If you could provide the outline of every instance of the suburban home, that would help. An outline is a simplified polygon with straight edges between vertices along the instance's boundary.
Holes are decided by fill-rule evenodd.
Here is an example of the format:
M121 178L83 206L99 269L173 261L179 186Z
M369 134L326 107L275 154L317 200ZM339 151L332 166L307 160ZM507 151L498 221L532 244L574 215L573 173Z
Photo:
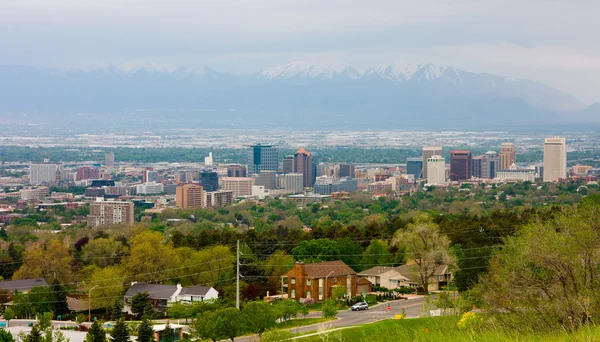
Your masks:
M161 324L155 325L153 327L154 334L153 339L155 342L159 342L163 341L167 339L164 333L166 328L166 324ZM175 341L179 341L183 339L183 328L188 326L174 324L168 324L173 331L173 336L169 340Z
M218 291L211 287L203 286L193 286L184 288L180 284L174 285L165 285L141 283L133 283L131 287L126 291L124 298L124 311L131 313L131 308L132 298L137 294L147 292L152 300L155 310L163 312L174 303L180 302L185 303L189 303L218 298Z
M384 266L377 266L372 268L362 271L357 274L362 279L366 279L370 281L374 286L379 287L383 287L389 289L393 289L401 287L408 287L408 278L402 275L396 267Z
M421 282L415 262L411 260L404 265L396 267L391 267L377 266L358 273L358 276L368 280L376 286L384 287L388 289L394 289L404 287L417 288L421 286ZM449 284L452 280L452 274L449 270L448 265L441 265L436 268L433 276L429 278L428 291L436 291Z
M33 279L28 279L5 281L0 281L0 290L7 290L11 296L17 291L20 293L27 293L34 287L41 287L39 286L45 287L49 284L42 278L31 278Z
M359 296L356 272L340 260L334 261L305 264L301 261L296 262L294 267L282 276L282 280L287 279L287 283L283 281L283 286L287 286L287 290L288 298L298 300L312 298L316 301L323 301L331 297L333 287L340 286L346 288L346 296Z

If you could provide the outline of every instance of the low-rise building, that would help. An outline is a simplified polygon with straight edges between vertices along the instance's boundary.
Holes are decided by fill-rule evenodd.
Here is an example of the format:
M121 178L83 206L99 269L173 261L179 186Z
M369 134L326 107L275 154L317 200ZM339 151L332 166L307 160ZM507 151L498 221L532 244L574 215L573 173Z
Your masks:
M205 286L199 286L183 287L179 284L175 285L166 285L142 283L133 283L124 296L124 311L131 313L132 298L137 294L146 292L152 300L154 309L161 312L165 311L174 303L180 302L186 304L208 300L213 300L218 298L218 291L211 287Z

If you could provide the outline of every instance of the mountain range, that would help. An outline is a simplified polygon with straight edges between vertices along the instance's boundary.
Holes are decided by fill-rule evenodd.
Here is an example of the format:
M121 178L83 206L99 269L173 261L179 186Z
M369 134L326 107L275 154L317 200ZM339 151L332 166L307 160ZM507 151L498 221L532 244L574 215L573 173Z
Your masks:
M265 69L250 75L237 75L219 72L210 68L195 69L179 67L172 68L147 64L126 68L113 66L82 69L67 69L26 66L0 66L0 116L14 119L22 115L36 115L48 119L60 118L66 115L81 114L98 117L115 117L134 114L137 120L162 118L172 121L176 112L178 118L205 125L236 123L240 124L301 125L325 127L415 127L430 128L535 126L541 124L561 124L567 122L600 123L600 104L587 106L572 96L536 81L503 77L484 73L474 73L431 63L418 65L401 62L365 70L348 64L319 65L302 62L294 62Z

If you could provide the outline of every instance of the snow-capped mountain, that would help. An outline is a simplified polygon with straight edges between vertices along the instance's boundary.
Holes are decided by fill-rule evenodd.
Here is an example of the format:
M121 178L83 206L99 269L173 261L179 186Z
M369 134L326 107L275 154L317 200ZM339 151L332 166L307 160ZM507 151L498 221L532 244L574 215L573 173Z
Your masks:
M302 79L313 78L334 80L335 79L345 79L352 80L360 78L364 73L363 71L352 65L346 64L331 64L322 66L299 61L301 62L294 62L283 65L267 68L259 72L256 76L257 79L262 80L290 79L297 78Z
M192 112L200 116L209 111L224 111L250 117L254 120L266 119L270 123L289 120L298 120L314 114L314 118L303 120L330 120L334 122L368 123L372 128L374 116L387 125L405 125L411 122L445 125L468 122L473 125L503 122L514 124L548 122L582 110L586 106L571 95L535 81L474 73L438 64L413 64L401 62L364 70L349 64L315 64L304 62L293 62L284 65L268 68L247 76L224 73L207 67L199 69L158 65L149 63L121 66L109 65L104 67L59 69L24 66L0 66L0 115L19 113L66 113L81 112L118 113L142 108L160 111L172 109ZM220 115L212 115L206 121L220 119Z

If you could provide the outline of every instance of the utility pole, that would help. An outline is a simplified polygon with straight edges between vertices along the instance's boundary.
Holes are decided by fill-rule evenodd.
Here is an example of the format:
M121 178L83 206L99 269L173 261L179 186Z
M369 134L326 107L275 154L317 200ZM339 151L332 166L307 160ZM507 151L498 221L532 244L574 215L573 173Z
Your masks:
M93 290L100 285L96 285L90 289L88 293L88 321L91 322L91 294L92 290Z
M240 291L239 287L240 275L240 249L239 240L237 240L237 267L236 286L236 307L239 311L240 307Z

